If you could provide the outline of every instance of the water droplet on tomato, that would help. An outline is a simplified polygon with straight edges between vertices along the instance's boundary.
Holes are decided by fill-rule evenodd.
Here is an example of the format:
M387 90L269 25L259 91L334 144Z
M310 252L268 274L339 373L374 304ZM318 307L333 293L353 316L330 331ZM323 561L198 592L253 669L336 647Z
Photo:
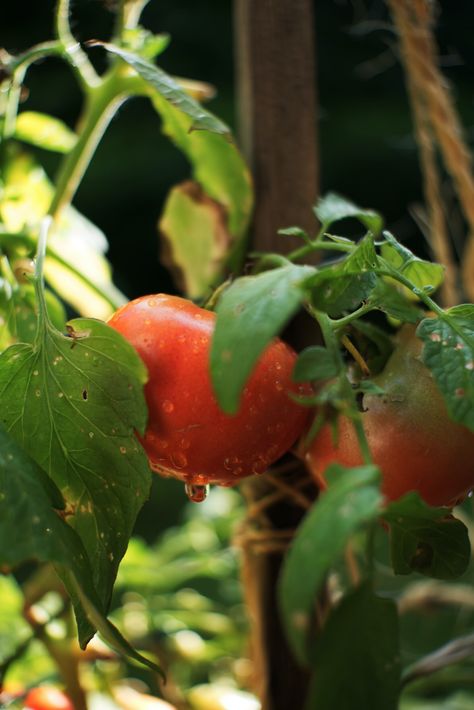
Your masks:
M283 391L284 387L280 380L276 380L275 383L275 389L278 391Z
M257 475L262 474L267 470L268 466L268 464L266 460L262 457L258 457L254 462L252 466L252 472Z
M174 404L169 400L164 400L162 403L162 408L164 412L169 413L173 412L174 408Z
M188 461L186 456L182 453L178 451L179 452L174 452L171 457L172 462L175 468L178 469L182 469L187 465Z
M185 492L189 500L196 503L203 502L207 497L209 489L209 485L197 485L190 483L185 483Z

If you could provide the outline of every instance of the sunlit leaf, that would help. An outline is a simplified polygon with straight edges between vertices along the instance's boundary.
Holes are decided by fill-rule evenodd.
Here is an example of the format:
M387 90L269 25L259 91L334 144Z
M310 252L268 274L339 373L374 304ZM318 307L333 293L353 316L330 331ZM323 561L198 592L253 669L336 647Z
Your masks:
M22 111L18 116L16 120L14 136L18 139L41 148L62 153L66 153L70 151L74 145L77 139L76 135L64 122L50 115L32 111Z
M58 223L50 233L45 271L46 278L60 296L81 314L105 320L115 310L127 300L112 283L110 266L104 255L108 247L107 241L103 232L71 206L64 210ZM5 187L0 199L0 218L4 225L4 229L13 233L25 230L27 234L36 235L39 223L48 210L54 193L53 187L42 167L37 164L31 156L25 153L14 153L7 162L4 171Z

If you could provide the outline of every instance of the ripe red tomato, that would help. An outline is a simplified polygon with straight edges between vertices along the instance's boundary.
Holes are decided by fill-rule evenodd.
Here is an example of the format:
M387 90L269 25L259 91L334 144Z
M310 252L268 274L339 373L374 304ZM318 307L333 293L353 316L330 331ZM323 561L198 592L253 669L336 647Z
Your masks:
M430 372L422 362L420 356L423 341L416 337L414 327L404 327L401 332L399 343L383 371L374 381L386 391L384 395L366 394L363 398L362 422L374 462L380 467L382 474L382 491L388 500L394 500L410 491L417 491L428 504L435 506L451 506L464 497L474 486L474 433L449 418L443 398ZM310 446L306 458L309 467L319 484L325 487L325 470L332 462L354 467L363 463L352 421L345 417L338 417L338 442L334 443L330 426L324 426Z
M74 710L74 706L68 697L60 690L54 686L45 686L47 685L34 688L28 692L24 702L26 710Z
M215 314L179 297L159 294L139 298L125 305L110 318L109 324L123 335L135 348L148 368L149 378L145 391L149 413L148 427L142 441L153 470L165 476L172 476L199 487L208 483L230 485L245 476L262 473L288 450L302 432L308 417L308 409L294 402L289 396L289 391L298 392L308 390L291 382L291 375L296 358L294 351L280 340L274 339L259 360L243 392L240 409L235 416L226 415L219 407L212 389L209 371L209 350L215 323Z

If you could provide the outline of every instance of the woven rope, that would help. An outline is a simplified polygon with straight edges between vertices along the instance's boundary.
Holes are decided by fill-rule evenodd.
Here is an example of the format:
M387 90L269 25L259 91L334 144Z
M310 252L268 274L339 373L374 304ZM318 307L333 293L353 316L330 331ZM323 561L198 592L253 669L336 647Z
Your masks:
M447 234L442 205L440 183L436 164L435 141L438 145L446 168L451 178L469 228L469 237L462 260L463 287L467 296L474 301L474 180L472 170L472 157L463 137L461 124L454 105L449 88L438 67L439 57L433 33L434 24L433 3L428 0L387 0L399 34L401 50L420 149L420 157L425 185L425 193L430 215L434 256L447 268L446 284L443 294L447 306L457 302L456 282L457 278L451 246Z

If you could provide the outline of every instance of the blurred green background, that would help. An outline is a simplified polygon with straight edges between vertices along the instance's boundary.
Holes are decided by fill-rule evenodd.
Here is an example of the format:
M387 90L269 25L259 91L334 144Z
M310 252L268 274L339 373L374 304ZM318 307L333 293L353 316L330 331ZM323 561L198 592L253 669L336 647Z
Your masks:
M321 170L321 192L335 190L364 206L378 210L386 217L388 228L418 253L428 253L421 230L413 217L413 206L421 201L421 181L402 69L398 62L396 38L383 0L320 0L314 3L319 107L319 131ZM176 290L170 276L160 264L156 223L169 188L188 177L188 164L181 154L161 133L159 120L146 99L136 99L124 105L109 127L75 199L76 206L105 232L110 242L109 256L114 268L115 282L131 298L151 292ZM170 33L171 45L159 59L160 65L172 74L208 81L216 87L217 94L208 107L232 126L237 135L233 47L233 3L229 0L151 0L143 13L142 24L152 31ZM468 140L473 138L474 107L472 97L474 54L472 39L474 8L468 0L446 1L439 3L437 38L440 44L444 72L451 84ZM59 61L50 60L34 65L27 76L28 91L22 108L52 113L74 127L82 100L70 70ZM3 3L0 30L0 45L14 54L52 36L53 0L25 3ZM185 499L180 483L155 480L156 491L140 516L137 531L152 540L162 530L175 523ZM78 40L109 38L113 20L110 0L77 0L72 5L72 27ZM455 241L462 241L465 226L445 175L445 194L450 228ZM38 150L40 160L53 178L58 158L53 154ZM100 49L89 50L92 60L100 67L105 57Z

